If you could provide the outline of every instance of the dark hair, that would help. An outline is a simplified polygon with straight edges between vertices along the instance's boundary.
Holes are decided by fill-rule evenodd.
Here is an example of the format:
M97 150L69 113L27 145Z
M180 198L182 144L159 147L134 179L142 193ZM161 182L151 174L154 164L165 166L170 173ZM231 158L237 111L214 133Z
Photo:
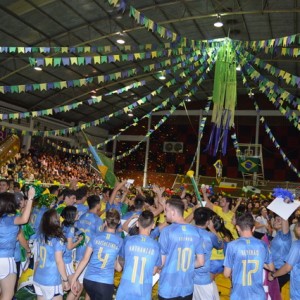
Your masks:
M57 185L53 185L49 187L49 190L50 194L53 194L59 190L59 186Z
M20 188L20 183L18 182L14 182L14 188Z
M242 231L248 230L252 230L255 225L255 221L252 215L252 214L247 212L247 213L241 215L236 218L236 225L238 225Z
M87 196L88 191L88 187L87 186L83 186L79 188L76 191L76 200L81 200L86 196Z
M15 200L15 197L13 193L5 192L1 193L0 194L0 217L3 217L3 215L8 214L16 214L17 204Z
M95 207L100 203L100 197L96 195L91 195L87 198L87 202L90 210L94 208Z
M234 240L234 239L231 232L225 227L224 221L221 217L214 213L211 219L213 223L215 230L222 235L223 238L228 238L230 240Z
M166 204L168 204L183 216L184 208L184 204L181 199L171 197L171 198L166 201Z
M229 203L229 208L228 206L229 210L231 210L233 202L233 199L226 196L227 197L224 197L227 203Z
M120 213L115 209L109 209L106 213L106 221L108 228L115 229L119 224L121 217L120 218Z
M45 212L41 220L40 227L39 226L40 233L46 243L48 242L50 238L58 238L66 243L66 239L61 228L57 211L54 209L50 209Z
M74 195L76 196L76 191L71 189L64 189L62 193L63 193L63 201L66 197L70 197Z
M154 197L150 196L151 195L146 195L145 199L145 203L150 204L148 205L153 206L154 204Z
M74 206L67 206L62 210L61 215L61 216L64 220L62 224L62 225L66 227L70 227L73 226L76 220L77 208Z
M104 187L102 190L102 194L104 194L108 192L109 192L109 196L110 196L113 190L112 189L108 187Z
M194 212L194 218L195 224L199 226L203 226L210 220L212 216L212 212L209 208L203 207L198 207Z
M145 229L146 228L150 226L154 223L154 216L152 212L147 210L144 210L140 215L138 219L138 225Z
M144 197L139 195L135 197L134 201L134 205L135 209L142 209L144 205L145 201L144 202Z
M9 184L9 180L2 178L0 178L0 182L5 182L8 186Z

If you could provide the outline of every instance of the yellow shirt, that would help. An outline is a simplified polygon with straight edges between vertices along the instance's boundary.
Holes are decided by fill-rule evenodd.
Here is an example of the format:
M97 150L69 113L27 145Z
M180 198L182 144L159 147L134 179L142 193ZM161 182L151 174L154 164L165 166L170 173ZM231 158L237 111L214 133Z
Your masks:
M218 215L224 220L224 224L226 228L230 231L234 239L237 239L238 237L238 235L234 225L232 224L232 220L234 216L234 213L231 211L226 212L228 213L224 213L221 207L219 206L214 205L213 207L213 211Z
M183 215L184 219L188 217L189 215L193 213L193 209L191 208L186 209L188 210L184 210L184 214Z
M101 200L100 205L101 203L100 210L101 211L106 209L106 202L105 202ZM105 212L99 217L103 220L105 220L106 216L106 212Z

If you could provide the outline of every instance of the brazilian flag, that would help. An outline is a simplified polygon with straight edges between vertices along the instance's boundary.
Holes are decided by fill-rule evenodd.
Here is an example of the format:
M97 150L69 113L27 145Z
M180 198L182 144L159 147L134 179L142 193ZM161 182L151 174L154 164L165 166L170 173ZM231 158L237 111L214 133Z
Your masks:
M112 188L114 188L115 184L117 181L117 179L113 171L113 164L111 159L107 157L102 153L101 152L97 152L95 148L94 148L89 140L83 131L82 132L87 142L90 151L93 157L97 167L100 172L103 179L106 183L106 184Z
M256 157L239 157L238 160L239 164L238 166L238 170L243 173L251 173L258 172L261 164L260 163L260 158Z

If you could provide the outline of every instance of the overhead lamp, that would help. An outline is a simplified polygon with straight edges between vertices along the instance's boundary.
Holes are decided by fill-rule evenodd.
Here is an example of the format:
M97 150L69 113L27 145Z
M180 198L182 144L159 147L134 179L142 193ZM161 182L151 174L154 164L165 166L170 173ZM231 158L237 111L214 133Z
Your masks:
M241 71L241 66L239 65L236 66L236 71Z
M165 75L161 72L161 74L160 72L158 78L161 80L165 80L166 79Z
M92 96L90 97L94 99L98 97L96 95L92 95Z
M36 66L35 65L34 70L38 71L42 71L42 68L38 66Z
M223 27L223 23L221 19L221 17L218 13L217 17L217 21L214 23L214 27L221 28L219 27Z
M119 44L125 44L125 41L122 39L118 39L115 41Z
M191 102L191 100L188 96L185 100L187 102Z
M133 117L134 116L131 110L129 113L128 111L128 116L131 117Z

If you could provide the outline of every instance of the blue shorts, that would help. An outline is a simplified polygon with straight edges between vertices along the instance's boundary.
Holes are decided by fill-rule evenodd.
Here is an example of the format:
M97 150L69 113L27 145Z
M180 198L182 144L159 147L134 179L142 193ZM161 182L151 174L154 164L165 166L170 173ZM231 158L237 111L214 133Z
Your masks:
M211 260L210 263L210 271L212 274L216 274L223 273L224 268L223 263L224 265L224 261L223 259L221 260Z

